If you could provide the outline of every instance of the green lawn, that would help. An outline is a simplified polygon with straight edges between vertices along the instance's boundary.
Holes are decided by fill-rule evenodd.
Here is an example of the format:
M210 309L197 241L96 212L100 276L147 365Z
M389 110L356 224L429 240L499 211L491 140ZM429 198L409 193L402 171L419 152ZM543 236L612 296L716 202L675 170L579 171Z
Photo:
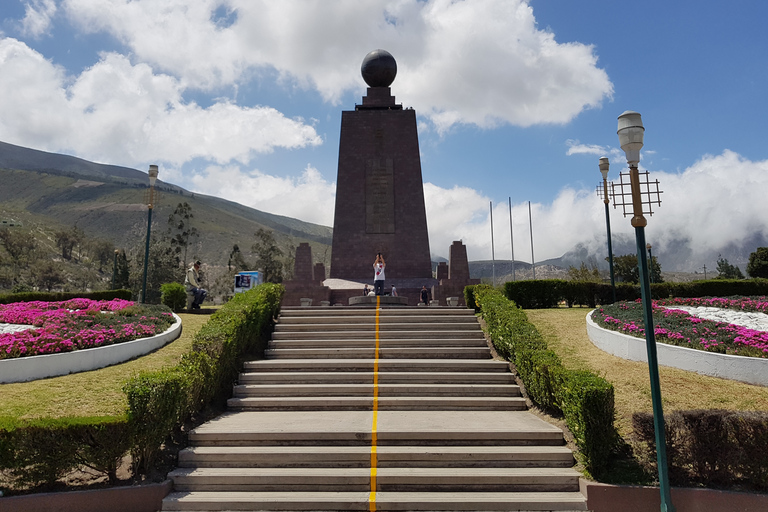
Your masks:
M586 330L586 316L590 309L584 308L556 308L558 309L526 310L527 317L537 328L549 345L561 358L566 366L570 368L591 370L609 380L615 386L616 424L621 435L626 437L631 431L631 416L634 411L652 411L648 367L646 363L628 361L606 353L594 346L588 338ZM741 383L662 366L659 370L663 405L665 414L675 410L704 409L755 410L768 411L768 388Z
M156 369L174 364L189 350L194 336L208 319L208 315L182 313L182 334L177 340L150 354L125 363L97 370L23 383L0 384L0 416L23 418L118 415L125 412L127 405L126 399L121 389L125 382L140 371Z

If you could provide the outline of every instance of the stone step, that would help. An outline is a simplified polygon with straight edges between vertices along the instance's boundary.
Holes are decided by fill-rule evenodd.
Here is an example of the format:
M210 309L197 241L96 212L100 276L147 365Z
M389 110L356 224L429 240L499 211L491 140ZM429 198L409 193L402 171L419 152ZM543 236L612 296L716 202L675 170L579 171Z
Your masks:
M394 347L380 348L377 355L381 359L486 359L490 359L491 353L487 346L482 347ZM264 353L265 359L342 359L346 358L353 359L373 358L376 352L375 348L343 348L274 349L267 349Z
M473 372L424 372L379 372L378 381L379 385L401 383L454 384L492 384L496 385L515 384L514 374L507 372ZM240 384L320 384L337 383L360 384L372 384L374 379L373 372L275 372L255 371L247 373L242 373L239 378Z
M333 511L428 511L446 510L459 511L544 511L572 512L587 510L585 496L578 492L515 492L485 493L463 492L459 493L441 492L419 492L415 493L379 492L375 494L375 508L371 508L371 496L369 491L354 492L206 492L174 492L168 495L163 503L163 510L179 512L184 511L206 511L210 512L229 511L312 511L316 512Z
M561 446L565 444L562 430L525 411L479 411L475 410L439 411L393 411L381 410L377 412L376 445L438 446L535 445ZM197 446L294 445L310 446L321 445L371 446L373 412L357 411L254 411L228 412L192 430L189 434L190 443Z
M473 325L479 328L477 318L473 315L383 315L379 315L379 322L380 326L388 326L391 324L404 323L411 324L428 324ZM281 315L276 325L285 326L295 326L307 324L318 324L329 325L350 323L355 324L375 324L376 316L372 314L368 316L356 315L358 316L341 315L307 316L309 315L295 316L289 316Z
M475 467L480 465L488 467L572 467L574 462L572 451L566 446L376 446L377 467ZM182 450L179 454L179 467L371 467L371 446L196 446Z
M509 364L504 361L489 359L421 359L417 360L407 359L388 359L378 361L378 373L399 372L446 372L469 373L479 372L484 373L490 372L505 373L509 371ZM373 372L374 361L371 357L367 359L279 359L252 361L243 363L245 371L272 372L337 372Z
M346 307L340 308L318 307L296 307L286 306L281 308L280 317L283 318L309 316L347 316L358 317L375 316L377 309L370 307ZM378 309L380 317L389 316L404 316L425 317L438 316L445 317L460 316L476 318L474 310L465 308L434 308L426 309L423 307L383 307Z
M387 338L380 338L379 343L380 347L456 347L488 347L485 339L480 337L465 339L435 338L418 339L398 338L393 339ZM375 347L376 340L372 336L364 339L307 339L275 340L269 341L269 348L273 349L284 348L297 348L358 347Z
M444 468L397 467L393 468L376 468L376 490L383 492L421 492L425 491L458 492L574 492L579 490L579 473L572 468L505 468L466 467ZM265 468L251 467L247 468L179 468L169 473L176 491L265 491L338 492L363 491L371 489L371 468Z
M375 321L365 322L341 322L333 323L288 323L280 322L275 325L274 333L293 332L316 332L320 331L327 332L352 331L359 332L373 332L376 328ZM477 321L449 323L437 321L432 323L418 322L403 322L379 323L379 332L400 331L411 331L415 332L428 331L450 332L463 331L470 331L483 333Z
M471 397L522 396L519 387L515 385L475 384L421 384L417 383L399 384L390 384L378 383L378 397L420 396L425 397L447 396L456 397ZM373 397L373 384L327 384L320 386L313 384L298 384L294 383L279 385L238 385L234 387L234 397L306 397L310 396L335 397L343 396L356 397Z
M445 411L468 410L480 411L523 410L527 408L525 399L521 397L475 396L446 397L442 396L431 397L425 396L385 396L378 399L376 408L380 411ZM232 409L242 410L281 411L322 411L326 410L347 411L373 411L373 397L337 396L293 396L287 397L279 396L277 397L235 397L228 399L227 406Z
M406 330L385 330L379 332L379 339L409 338L410 339L428 338L449 339L485 339L481 330L426 330L422 331ZM272 334L272 340L307 339L364 339L366 338L375 339L375 333L373 329L365 331L361 330L337 331L328 330L310 331L277 331Z

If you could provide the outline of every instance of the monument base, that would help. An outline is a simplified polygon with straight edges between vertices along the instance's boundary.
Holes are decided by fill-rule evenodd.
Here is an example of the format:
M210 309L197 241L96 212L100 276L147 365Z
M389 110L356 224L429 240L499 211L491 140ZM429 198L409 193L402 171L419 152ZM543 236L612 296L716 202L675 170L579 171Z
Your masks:
M348 302L350 306L377 306L377 303L383 306L408 306L408 297L383 295L378 297L376 296L364 296L360 295L358 296L354 296L349 298Z

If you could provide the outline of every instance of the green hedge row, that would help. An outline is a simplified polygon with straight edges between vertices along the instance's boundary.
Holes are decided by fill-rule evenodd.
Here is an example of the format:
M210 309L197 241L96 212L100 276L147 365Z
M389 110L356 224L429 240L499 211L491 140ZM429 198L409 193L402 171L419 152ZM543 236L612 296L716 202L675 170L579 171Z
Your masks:
M669 478L672 485L691 487L700 486L730 488L738 485L765 493L768 489L768 413L751 411L709 410L691 410L687 411L675 411L665 416L665 425ZM632 418L635 440L635 453L648 472L657 473L653 415L649 413L635 413Z
M584 282L549 279L506 282L503 289L506 297L525 309L540 309L557 307L559 302L566 302L569 306L578 305L593 307L599 304L609 304L613 302L613 294L610 284ZM763 296L768 295L768 279L727 280L716 279L679 283L651 283L651 297L657 299L673 297L696 297ZM616 301L634 301L641 297L640 286L624 283L616 283Z
M82 466L87 466L105 474L113 481L116 477L117 464L129 450L133 457L134 474L145 474L155 461L162 445L174 431L179 431L186 420L202 410L213 401L223 401L230 394L245 355L263 353L274 319L278 314L284 288L280 285L264 284L248 292L239 294L214 314L195 336L191 350L183 356L177 365L156 371L140 373L123 386L129 403L126 415L106 418L68 418L27 421L14 418L0 418L0 469L8 478L14 489L30 488L41 485L51 486L59 478Z
M127 396L129 405L128 416L136 441L132 450L135 472L145 473L153 464L164 440L187 419L213 401L223 402L231 393L232 387L237 381L244 354L264 353L269 333L278 314L284 289L281 285L263 284L246 293L238 294L213 315L195 336L192 348L176 366L153 372L143 372L126 383L123 389Z
M0 304L8 304L18 302L44 301L51 302L55 302L64 301L76 298L85 298L95 300L107 300L118 299L131 300L132 294L131 290L121 289L119 290L112 290L92 292L27 292L7 294L0 295Z
M556 353L550 350L535 326L528 321L525 312L508 299L499 291L488 286L479 285L465 291L465 296L471 296L486 323L486 329L498 353L514 364L531 400L543 408L562 413L580 451L583 464L591 474L597 476L606 469L617 438L614 422L614 390L612 384L591 372L565 369Z
M9 482L16 490L44 484L50 485L78 468L84 466L106 475L112 484L117 480L116 472L121 459L129 451L131 444L130 426L125 416L119 417L95 417L19 420L12 418L0 418L0 466Z

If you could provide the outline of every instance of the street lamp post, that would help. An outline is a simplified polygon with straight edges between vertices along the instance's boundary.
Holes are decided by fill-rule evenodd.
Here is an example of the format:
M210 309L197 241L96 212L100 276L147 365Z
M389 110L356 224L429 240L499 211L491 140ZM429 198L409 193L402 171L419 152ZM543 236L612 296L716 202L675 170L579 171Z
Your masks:
M606 156L599 159L599 168L603 178L603 182L602 186L603 190L603 200L605 208L605 212L607 232L607 240L609 264L613 303L616 303L616 294L613 255L612 248L609 209L608 187L607 178L609 170L609 160Z
M648 252L649 270L649 278L651 283L653 283L654 279L653 266L652 249L652 245L650 243L646 243L646 248Z
M143 274L143 283L142 288L141 303L146 303L146 296L147 276L149 253L152 216L154 197L154 187L158 174L158 165L150 165L148 172L150 186L149 190L148 207L148 220L146 241Z
M111 289L115 289L116 284L117 266L117 261L119 252L118 248L114 250L113 272L112 281L112 285Z
M674 512L669 485L665 436L665 431L654 330L650 286L644 229L648 222L643 215L643 204L638 167L640 156L640 150L643 146L644 127L639 112L626 111L618 117L618 128L617 132L622 150L624 150L629 168L629 174L633 211L631 224L635 228L641 292L644 314L644 326L650 378L659 481L660 485L662 512ZM649 194L649 188L646 183L646 194Z

